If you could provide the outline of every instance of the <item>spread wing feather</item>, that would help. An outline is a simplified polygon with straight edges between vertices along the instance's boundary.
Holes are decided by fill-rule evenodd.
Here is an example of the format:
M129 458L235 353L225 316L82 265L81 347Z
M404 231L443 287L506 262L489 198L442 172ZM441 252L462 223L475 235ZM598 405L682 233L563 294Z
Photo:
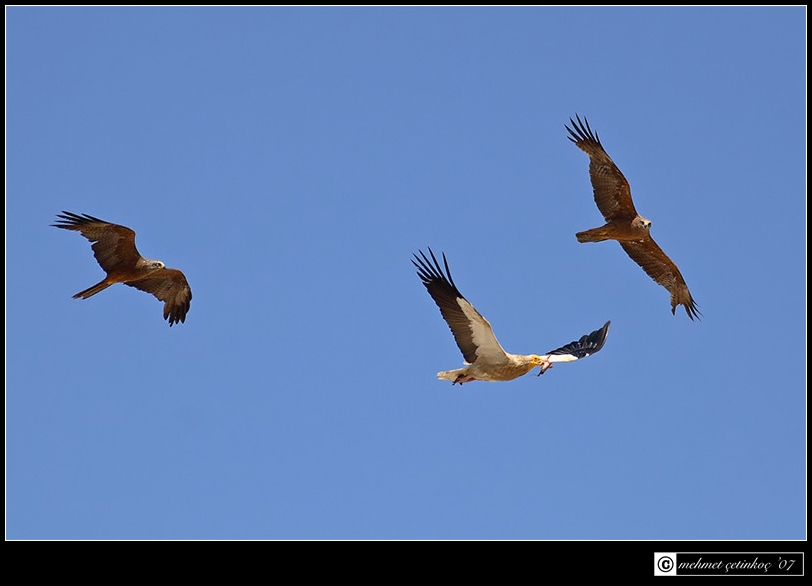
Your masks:
M586 118L582 122L576 113L577 122L569 118L575 130L565 125L565 127L570 134L568 138L590 157L589 173L593 189L594 200L607 223L617 220L632 219L638 215L634 206L628 181L606 152L599 140L597 133L592 131Z
M676 306L680 304L684 305L687 314L692 320L702 314L698 311L697 306L690 293L686 283L675 263L669 258L650 236L640 241L620 241L619 243L630 258L636 262L655 282L664 287L670 292L672 312L674 315Z
M101 268L107 272L115 270L132 268L141 257L135 246L135 232L127 227L107 222L86 214L79 215L71 212L64 211L57 217L62 218L52 225L56 227L80 232L83 236L91 242L94 255Z
M557 349L547 353L550 357L550 362L556 362L555 356L565 356L569 359L578 359L587 357L599 351L605 343L611 321L607 321L603 327L588 334L583 336L579 339Z
M138 280L126 282L125 284L154 295L158 299L165 302L163 315L169 322L170 328L174 323L185 322L186 315L189 310L192 297L191 290L184 275L179 269L157 269L145 277Z
M425 287L439 308L442 315L449 327L466 362L473 363L480 357L494 363L507 360L505 353L495 337L489 323L463 296L454 284L445 255L443 254L445 273L430 248L431 260L420 250L420 256L414 255L413 263Z

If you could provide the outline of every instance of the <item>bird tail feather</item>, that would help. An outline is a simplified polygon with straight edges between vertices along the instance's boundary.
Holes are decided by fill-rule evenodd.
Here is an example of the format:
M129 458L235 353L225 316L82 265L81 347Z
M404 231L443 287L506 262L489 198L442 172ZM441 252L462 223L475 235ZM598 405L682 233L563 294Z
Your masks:
M456 381L459 376L462 375L465 369L456 369L454 370L438 372L437 375L438 379L449 380L453 382Z
M72 296L74 299L81 298L86 299L100 292L113 284L106 281L107 280L102 280L102 281Z
M587 242L600 242L611 238L611 236L606 229L606 226L592 229L576 233L577 240L582 243Z

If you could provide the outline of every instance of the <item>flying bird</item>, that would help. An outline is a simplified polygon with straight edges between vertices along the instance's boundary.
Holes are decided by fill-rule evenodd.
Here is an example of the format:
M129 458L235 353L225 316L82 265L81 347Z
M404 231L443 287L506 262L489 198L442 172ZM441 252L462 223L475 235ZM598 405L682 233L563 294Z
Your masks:
M184 274L179 270L166 268L163 262L142 258L135 245L135 232L127 227L107 222L86 214L78 215L64 210L62 214L57 214L59 220L51 226L79 232L92 243L92 249L97 262L107 274L105 278L97 284L74 295L74 299L79 298L86 299L116 283L123 283L151 294L164 303L163 315L170 325L185 321L192 297L191 290Z
M444 272L433 252L429 249L430 259L420 250L420 256L415 254L412 261L425 287L435 302L448 325L464 358L466 367L437 373L438 378L460 384L477 380L488 381L509 381L526 374L536 366L540 367L539 376L558 362L571 362L598 352L603 346L611 323L607 321L602 328L582 337L578 340L543 355L519 355L505 352L497 340L488 321L467 301L454 284L445 255L443 254Z
M607 240L617 240L626 253L657 283L669 291L672 315L678 305L683 305L687 314L691 320L701 315L684 279L676 265L657 244L650 235L651 221L638 214L633 203L629 183L604 149L596 133L592 131L586 118L583 123L576 113L577 122L569 118L575 130L565 125L571 141L590 157L589 173L597 206L604 217L606 224L600 227L576 233L579 242L597 242Z

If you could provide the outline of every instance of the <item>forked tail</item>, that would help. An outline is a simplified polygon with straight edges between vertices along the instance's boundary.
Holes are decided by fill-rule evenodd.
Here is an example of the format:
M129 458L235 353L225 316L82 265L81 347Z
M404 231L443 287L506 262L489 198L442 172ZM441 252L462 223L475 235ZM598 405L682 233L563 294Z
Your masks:
M596 228L576 233L577 240L582 243L587 242L600 242L611 238L611 235L607 231L605 226Z
M86 299L98 293L114 283L109 283L104 280L72 296L74 299L81 298Z

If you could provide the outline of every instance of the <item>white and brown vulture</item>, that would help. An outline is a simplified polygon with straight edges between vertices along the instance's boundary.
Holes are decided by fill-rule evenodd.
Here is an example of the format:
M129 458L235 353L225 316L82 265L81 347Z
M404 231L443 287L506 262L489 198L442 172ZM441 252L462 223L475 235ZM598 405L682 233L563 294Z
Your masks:
M571 362L598 352L605 343L610 323L606 322L603 327L566 345L542 355L531 354L525 355L507 353L498 342L489 323L463 296L454 284L444 253L442 268L433 252L429 249L430 259L423 251L412 260L422 281L448 325L464 358L466 365L462 368L437 373L438 378L461 384L477 380L488 381L509 381L526 374L536 366L540 367L539 376L558 362Z

